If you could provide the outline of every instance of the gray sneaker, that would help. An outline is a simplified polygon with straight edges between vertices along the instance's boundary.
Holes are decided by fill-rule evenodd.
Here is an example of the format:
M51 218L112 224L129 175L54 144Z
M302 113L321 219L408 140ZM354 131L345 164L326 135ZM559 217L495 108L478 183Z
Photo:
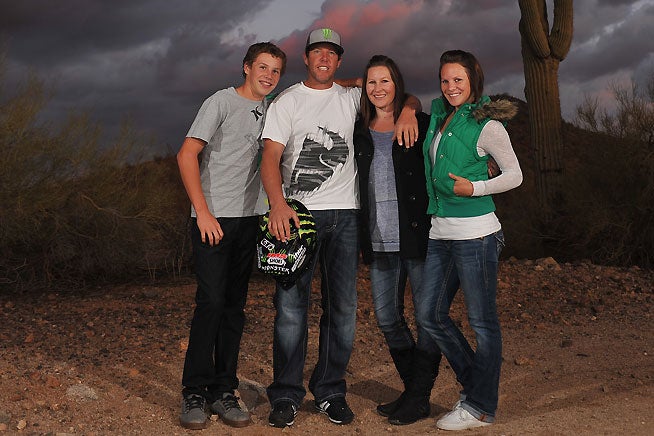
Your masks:
M250 415L248 411L242 409L239 403L239 398L228 392L224 392L220 398L211 404L211 410L220 417L224 423L234 427L244 427L250 424Z
M190 394L183 397L180 418L180 423L182 427L189 429L202 429L206 428L207 424L206 404L206 400L202 395L196 394Z

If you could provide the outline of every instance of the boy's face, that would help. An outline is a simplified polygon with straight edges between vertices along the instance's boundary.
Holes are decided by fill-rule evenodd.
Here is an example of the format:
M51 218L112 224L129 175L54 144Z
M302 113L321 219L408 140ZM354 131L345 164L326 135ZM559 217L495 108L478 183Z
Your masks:
M278 83L281 77L282 59L275 57L268 53L260 53L255 59L250 66L246 64L243 68L246 75L245 83L250 89L255 97L262 99L274 90Z

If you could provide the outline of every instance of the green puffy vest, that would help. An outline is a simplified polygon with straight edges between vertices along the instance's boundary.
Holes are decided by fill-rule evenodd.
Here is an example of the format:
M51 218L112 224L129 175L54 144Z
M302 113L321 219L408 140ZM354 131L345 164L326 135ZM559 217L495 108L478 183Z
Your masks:
M471 113L477 108L490 101L487 96L483 96L477 104L466 104L460 107L442 134L438 147L435 161L433 165L429 153L432 141L448 114L441 97L432 101L430 125L423 146L423 151L425 158L425 170L429 199L428 214L443 217L467 217L480 216L495 211L495 205L490 195L478 197L460 197L455 195L453 191L454 181L448 176L449 172L472 181L488 180L487 160L488 156L479 156L477 152L477 141L482 130L489 118L477 122Z

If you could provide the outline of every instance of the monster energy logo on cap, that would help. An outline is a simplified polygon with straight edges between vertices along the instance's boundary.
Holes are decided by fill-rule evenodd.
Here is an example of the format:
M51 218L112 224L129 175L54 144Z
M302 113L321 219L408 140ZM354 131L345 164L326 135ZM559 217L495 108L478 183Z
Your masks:
M335 46L338 53L342 54L344 50L341 44L341 39L339 34L335 31L326 27L321 29L317 29L312 31L307 40L306 47L307 51L311 45L319 43L329 43Z

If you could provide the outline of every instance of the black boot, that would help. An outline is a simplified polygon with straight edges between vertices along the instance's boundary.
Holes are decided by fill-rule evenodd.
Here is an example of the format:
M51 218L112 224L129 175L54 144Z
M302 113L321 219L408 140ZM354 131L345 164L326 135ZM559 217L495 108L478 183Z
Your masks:
M389 349L392 358L396 368L404 384L404 390L400 396L395 400L389 403L377 405L377 413L382 416L387 417L393 414L399 406L401 401L404 397L411 378L414 348L411 348L402 350L398 349Z
M421 419L428 417L430 413L430 396L438 371L441 358L441 353L430 354L420 350L416 349L413 356L413 364L412 377L408 387L401 399L400 403L394 412L388 418L390 423L396 425L404 425L413 423Z

